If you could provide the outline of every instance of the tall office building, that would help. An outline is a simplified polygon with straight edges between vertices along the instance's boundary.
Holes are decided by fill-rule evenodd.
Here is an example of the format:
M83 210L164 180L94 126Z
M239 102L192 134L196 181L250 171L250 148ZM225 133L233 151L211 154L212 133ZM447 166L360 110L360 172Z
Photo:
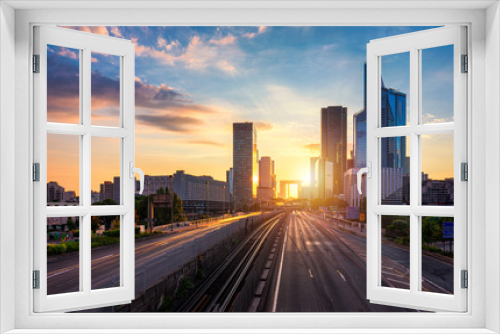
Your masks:
M406 94L394 89L385 87L382 79L381 97L382 101L381 110L381 127L401 126L406 125ZM367 126L366 101L366 63L364 66L364 100L363 102L364 108L353 116L353 126L354 168L360 168L366 167L366 130ZM393 168L402 168L405 172L409 171L406 167L406 142L404 137L393 137L386 141L382 144L381 155L382 167Z
M257 189L257 198L262 201L269 201L275 199L276 189L276 177L274 167L274 161L269 157L262 157L259 162L259 186Z
M333 194L337 195L343 193L343 184L344 174L346 170L347 158L347 108L342 106L331 106L321 109L321 146L322 158L326 161L332 162L334 171L333 176ZM328 188L329 184L324 186Z
M366 119L366 109L361 110L353 115L353 132L354 136L353 140L354 156L354 168L361 168L366 167L367 163L367 143L366 130L367 126Z
M391 137L389 138L384 138L381 142L382 194L382 200L384 204L403 204L407 202L405 195L409 190L404 185L403 178L409 171L409 157L406 157L406 141L405 137ZM366 78L366 63L364 66L364 82L363 105L365 107L353 116L353 127L354 169L345 173L344 176L345 182L353 183L343 188L347 196L347 200L350 205L358 204L361 199L357 195L351 188L355 187L356 179L353 175L360 168L366 167L367 163L367 139L366 135L367 123ZM394 89L385 87L382 79L381 98L382 98L381 107L381 126L385 127L406 125L406 94ZM367 180L363 179L363 184Z
M385 87L385 85L382 85L381 98L381 127L401 126L406 125L406 94L394 89ZM381 141L381 168L401 168L406 171L406 137L390 137Z
M113 199L113 182L109 181L104 181L104 183L100 184L100 201L102 201L106 199Z
M234 210L241 210L246 206L248 207L252 205L257 192L258 173L257 168L258 157L257 150L257 132L252 122L244 122L242 123L233 123L233 190Z

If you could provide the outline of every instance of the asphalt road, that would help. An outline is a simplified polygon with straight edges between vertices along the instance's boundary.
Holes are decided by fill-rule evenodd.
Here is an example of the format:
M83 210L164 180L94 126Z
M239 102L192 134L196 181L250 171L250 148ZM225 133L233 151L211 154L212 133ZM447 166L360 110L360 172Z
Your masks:
M411 310L406 309L372 304L366 299L366 239L344 231L333 224L327 224L316 216L308 213L297 212L290 215L284 226L285 233L284 250L281 275L277 293L276 312L406 312ZM383 256L383 278L387 285L402 288L409 288L408 267L408 250L390 245L384 245ZM449 288L449 278L452 266L427 256L424 263L432 263L423 269L424 279L436 281L444 289ZM427 289L437 288L424 284Z
M179 244L189 242L195 239L200 238L209 233L235 221L243 217L236 217L226 219L220 222L192 230L187 230L174 234L169 234L159 237L147 239L136 239L135 257L136 277L141 277L142 271L147 270L145 265L161 258L167 250ZM48 294L56 294L79 291L79 254L76 252L71 254L48 258L48 267L47 282ZM119 285L119 267L120 259L119 244L98 249L92 249L92 274L91 283L92 289L99 289L111 287Z

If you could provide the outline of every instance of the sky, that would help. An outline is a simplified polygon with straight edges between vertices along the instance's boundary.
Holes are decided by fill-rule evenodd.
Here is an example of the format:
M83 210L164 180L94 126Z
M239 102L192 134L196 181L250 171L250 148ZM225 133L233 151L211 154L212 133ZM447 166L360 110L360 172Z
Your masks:
M219 180L225 180L225 173L232 165L232 122L253 121L258 131L259 156L271 156L275 163L278 180L297 179L309 183L309 158L320 154L320 111L321 107L341 105L348 108L348 157L352 148L352 115L363 108L363 66L366 60L366 44L371 40L421 30L429 27L70 27L79 30L131 40L135 43L136 135L136 165L149 175L169 175L180 169L195 175L210 175ZM51 45L48 50L48 122L78 123L78 51ZM452 121L453 91L449 84L453 77L449 60L451 46L423 51L422 81L423 118L425 122ZM119 57L92 53L92 125L117 126L119 105ZM55 179L68 190L78 191L78 163L65 152L78 145L78 141L63 135L48 135L49 169L48 181ZM92 190L99 190L99 184L119 174L119 157L117 153L117 142L111 139L95 138L92 144ZM422 160L423 168L436 178L450 177L452 173L441 162L450 158L450 141L448 136L435 136L422 139L431 141ZM409 93L409 61L402 55L384 56L382 71L385 85Z

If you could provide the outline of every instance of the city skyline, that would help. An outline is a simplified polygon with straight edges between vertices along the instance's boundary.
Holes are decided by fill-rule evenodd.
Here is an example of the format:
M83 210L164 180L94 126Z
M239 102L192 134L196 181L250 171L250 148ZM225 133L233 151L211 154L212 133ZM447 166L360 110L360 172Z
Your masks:
M131 39L136 45L136 163L149 175L173 174L177 170L186 170L195 175L212 175L215 179L224 180L226 170L232 166L231 123L248 120L254 123L259 133L258 144L261 155L270 156L276 161L277 180L299 179L307 186L310 176L310 157L320 155L319 117L318 110L323 106L342 105L348 108L347 158L351 158L352 142L352 115L363 108L363 65L365 61L365 45L369 40L429 28L425 27L90 27L79 27L80 30ZM96 92L92 99L93 115L105 123L117 117L112 95L116 80L116 58L93 53L93 80L105 93ZM72 149L67 141L53 141L48 154L54 153L53 168L49 170L48 181L64 179L65 188L79 193L76 167L66 153ZM99 167L120 159L110 144L98 146L92 178L92 190L98 190L101 182L112 179L118 173ZM49 104L49 112L58 113L59 117L67 117L71 92L57 97L55 89ZM66 60L60 65L74 68L78 60L77 54L68 49L54 47L50 52ZM384 79L387 85L402 90L406 89L405 84L398 78L400 65L396 64L395 69L384 71ZM436 171L431 176L446 177L446 171ZM54 83L64 84L63 78L55 78Z

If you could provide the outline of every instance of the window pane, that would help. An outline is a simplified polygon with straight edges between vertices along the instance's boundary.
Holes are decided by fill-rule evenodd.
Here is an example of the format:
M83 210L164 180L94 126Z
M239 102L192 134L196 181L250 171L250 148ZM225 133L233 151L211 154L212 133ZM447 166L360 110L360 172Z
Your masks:
M381 286L405 289L410 289L410 255L409 251L410 245L410 217L406 216L381 216L381 237L382 243L381 247L382 255Z
M79 173L79 136L55 134L47 134L47 206L61 205L65 206L72 205L79 205L79 184L80 180Z
M80 217L49 217L47 220L47 294L50 295L80 291L80 266L79 241L80 221Z
M101 53L92 52L92 64L91 89L92 117L91 121L92 125L120 127L120 57Z
M435 134L433 135L423 135L421 138L422 194L422 205L435 205L448 206L454 204L454 190L453 141L453 134Z
M92 137L91 175L92 205L115 205L120 204L120 154L121 148L120 146L121 138L116 138Z
M80 100L79 96L80 86L80 66L79 62L80 58L80 50L50 45L47 45L47 122L53 122L78 124L80 121Z
M453 294L454 272L454 262L453 258L454 250L454 217L422 217L422 291L426 291L449 294Z
M410 185L409 181L410 177L409 173L410 169L409 144L409 137L392 137L381 139L381 204L386 205L410 205L409 192Z
M410 58L409 51L404 53L382 56L381 61L381 127L401 126L409 124L409 118L407 106L407 99L409 94L410 68L409 64Z
M91 255L92 262L91 281L91 285L92 289L100 289L120 286L120 216L92 216L91 221L92 237L91 244L92 248Z
M422 107L422 123L430 123L453 122L454 118L454 80L453 65L454 45L450 45L426 49L421 50L421 64L422 68L421 77L422 83L421 87Z

